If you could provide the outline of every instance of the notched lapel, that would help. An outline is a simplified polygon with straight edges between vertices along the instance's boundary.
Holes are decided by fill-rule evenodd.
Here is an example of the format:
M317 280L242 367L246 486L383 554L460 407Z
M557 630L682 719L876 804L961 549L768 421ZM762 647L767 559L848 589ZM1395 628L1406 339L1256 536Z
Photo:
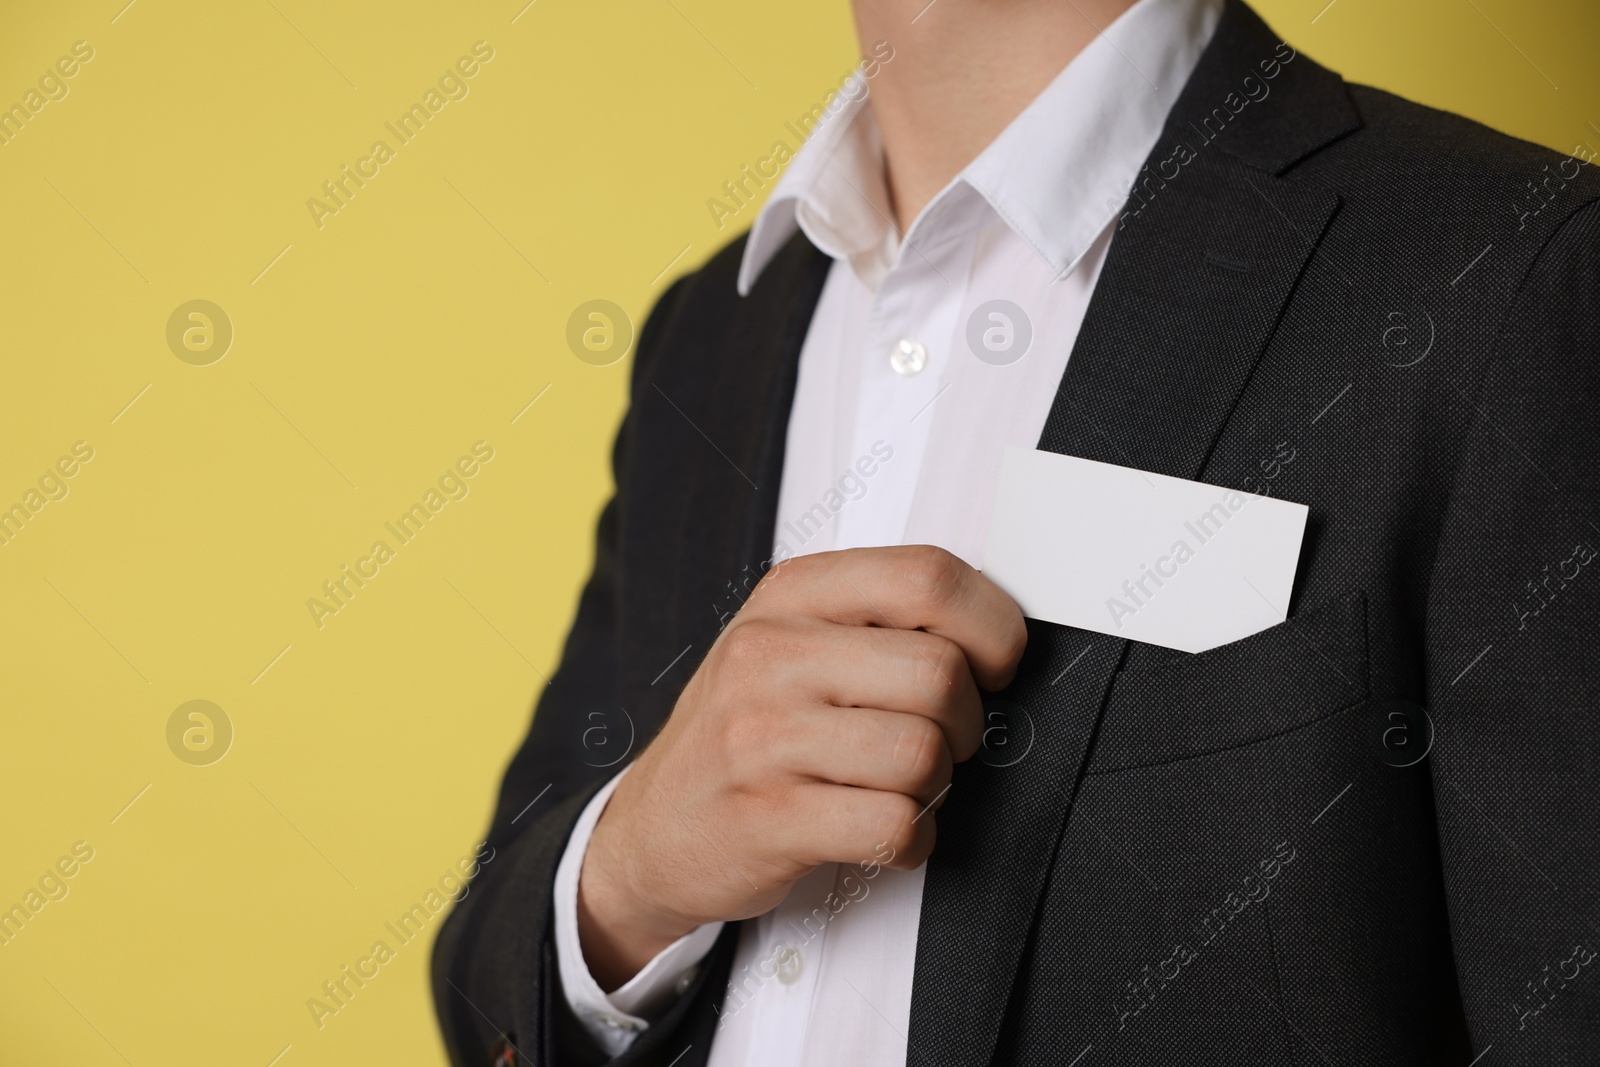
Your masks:
M1041 449L1202 481L1207 460L1305 270L1339 270L1312 255L1339 206L1337 193L1274 173L1351 127L1353 115L1338 79L1301 57L1300 94L1283 93L1283 105L1306 108L1306 124L1263 123L1241 130L1236 152L1209 145L1174 178L1157 187L1138 215L1127 215L1115 237L1040 441ZM1032 744L1021 760L980 757L960 766L939 818L939 844L929 865L920 925L908 1063L976 1066L990 1061L1053 859L1114 673L1127 643L1121 639L1030 621L1030 646L1016 683L993 704L990 724ZM1173 133L1236 68L1243 73L1275 40L1249 9L1234 3L1174 112L1152 160L1164 158Z
M1286 303L1340 202L1335 192L1262 173L1227 155L1217 154L1167 186L1139 215L1129 215L1116 236L1039 444L1039 448L1191 479L1199 477L1214 441L1243 390ZM1330 260L1314 268L1339 271Z

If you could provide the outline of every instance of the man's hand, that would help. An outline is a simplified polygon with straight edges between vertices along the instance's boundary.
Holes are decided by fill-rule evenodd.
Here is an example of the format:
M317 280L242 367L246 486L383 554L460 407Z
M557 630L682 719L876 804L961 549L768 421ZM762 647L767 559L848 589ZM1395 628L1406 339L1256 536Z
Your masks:
M931 811L950 781L953 766L977 752L984 727L979 689L998 690L1010 682L1027 640L1021 612L1003 592L957 557L930 545L827 552L783 562L762 580L691 679L662 731L636 761L607 805L588 846L580 880L578 918L585 961L603 989L616 989L674 940L705 922L753 917L775 908L797 879L824 862L868 862L884 844L894 851L889 866L913 870L930 855L936 835Z

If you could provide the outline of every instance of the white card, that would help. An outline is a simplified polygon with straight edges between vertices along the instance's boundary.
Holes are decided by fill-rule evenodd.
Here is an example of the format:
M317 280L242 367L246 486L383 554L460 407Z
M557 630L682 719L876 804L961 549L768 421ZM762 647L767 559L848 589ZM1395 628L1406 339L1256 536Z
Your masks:
M1194 653L1241 639L1285 620L1308 510L1307 506L1256 494L1048 452L1006 447L993 506L982 571L1018 603L1025 616Z

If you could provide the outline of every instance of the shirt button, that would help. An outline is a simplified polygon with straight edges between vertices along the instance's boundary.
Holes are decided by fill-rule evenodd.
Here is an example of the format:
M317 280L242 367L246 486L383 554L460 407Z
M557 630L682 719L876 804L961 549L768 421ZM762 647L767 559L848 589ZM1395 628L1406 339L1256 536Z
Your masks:
M793 985L798 981L803 970L803 956L799 950L787 945L781 944L775 947L774 953L779 981L786 985Z
M624 1033L632 1032L642 1029L641 1025L633 1020L609 1013L590 1011L590 1017L611 1032Z
M692 985L699 973L699 968L697 964L691 967L680 976L674 984L674 991L676 995L682 996Z
M921 372L927 364L927 353L925 347L918 341L908 338L903 338L896 343L890 354L889 360L892 367L896 372L904 376L913 376Z

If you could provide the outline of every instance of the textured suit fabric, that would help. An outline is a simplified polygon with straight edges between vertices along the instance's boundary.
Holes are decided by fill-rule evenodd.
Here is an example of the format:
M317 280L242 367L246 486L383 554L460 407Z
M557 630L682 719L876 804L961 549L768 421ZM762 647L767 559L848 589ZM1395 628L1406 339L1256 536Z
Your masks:
M991 706L1006 725L1003 742L957 769L925 886L907 1063L1465 1064L1574 1064L1600 1061L1600 807L1593 792L1600 749L1600 413L1600 181L1592 167L1339 78L1301 55L1280 66L1265 97L1240 103L1279 42L1246 6L1232 2L1128 203L1039 447L1304 502L1311 516L1286 624L1197 656L1033 621L1022 671ZM509 857L486 868L441 931L433 964L439 1017L454 1063L487 1064L495 1041L509 1039L522 1063L598 1063L562 1006L548 934L553 870L582 803L610 774L582 744L590 711L625 707L644 744L768 556L796 359L828 260L797 237L743 300L733 293L742 239L664 295L639 341L630 410L614 451L618 493L600 520L596 562L559 668L505 777L490 840ZM732 944L729 929L690 993L617 1062L704 1064ZM1428 758L1394 767L1396 722ZM1392 719L1395 700L1428 710Z

